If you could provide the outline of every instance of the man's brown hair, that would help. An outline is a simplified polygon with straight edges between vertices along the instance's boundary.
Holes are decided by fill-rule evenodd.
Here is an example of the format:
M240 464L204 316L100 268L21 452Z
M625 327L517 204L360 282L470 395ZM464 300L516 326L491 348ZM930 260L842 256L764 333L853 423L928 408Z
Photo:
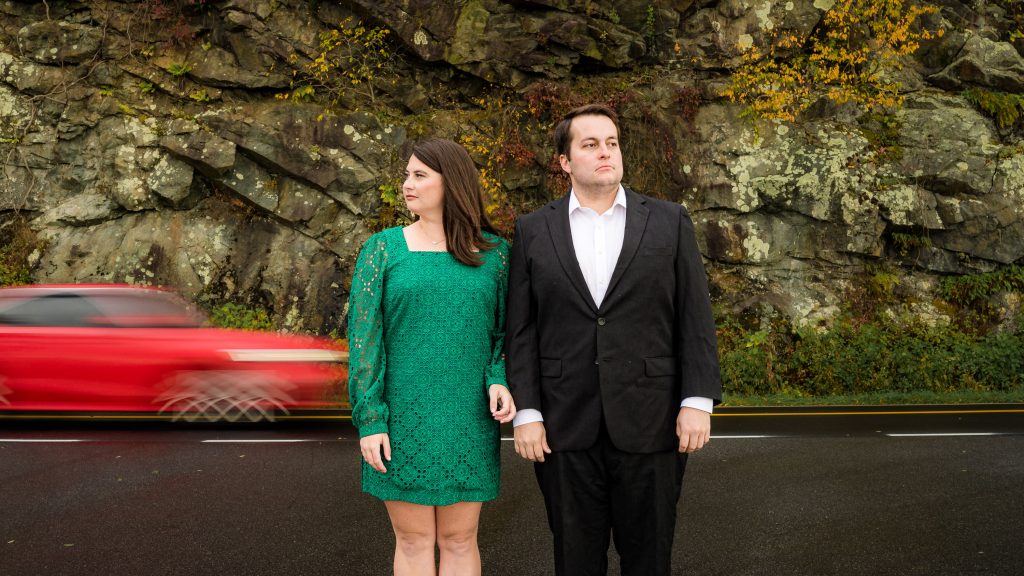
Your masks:
M566 113L556 127L554 134L554 138L557 154L564 155L570 160L571 132L571 125L574 118L585 115L599 115L607 117L612 121L616 128L617 133L619 130L618 117L615 111L611 107L604 104L596 103L578 107Z

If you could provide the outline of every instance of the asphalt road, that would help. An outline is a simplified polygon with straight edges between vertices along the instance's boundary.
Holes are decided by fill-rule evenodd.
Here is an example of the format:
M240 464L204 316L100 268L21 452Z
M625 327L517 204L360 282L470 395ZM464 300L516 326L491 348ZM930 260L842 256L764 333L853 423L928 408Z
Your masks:
M393 540L382 504L359 492L357 443L351 426L335 421L240 427L170 425L159 423L41 423L0 421L0 576L123 575L388 575ZM699 575L1024 575L1024 406L879 412L870 409L734 410L715 416L713 441L688 465L675 548L675 573ZM480 539L485 575L552 575L550 537L530 464L517 459L509 442L502 442L503 482L501 498L484 507Z

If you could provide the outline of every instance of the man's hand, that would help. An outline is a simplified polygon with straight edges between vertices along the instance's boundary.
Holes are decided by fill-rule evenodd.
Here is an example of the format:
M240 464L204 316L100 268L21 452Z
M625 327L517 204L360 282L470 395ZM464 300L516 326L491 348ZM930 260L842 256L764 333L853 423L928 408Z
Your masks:
M360 439L360 447L363 458L368 464L376 470L383 473L387 471L381 456L382 449L383 451L383 460L391 461L391 449L388 433L381 433L366 436Z
M546 441L546 431L543 423L539 421L520 425L514 428L514 441L516 453L525 459L537 462L544 462L544 455L552 453Z
M679 441L678 452L683 453L693 453L705 446L710 441L710 413L692 407L682 407L677 415L676 430Z

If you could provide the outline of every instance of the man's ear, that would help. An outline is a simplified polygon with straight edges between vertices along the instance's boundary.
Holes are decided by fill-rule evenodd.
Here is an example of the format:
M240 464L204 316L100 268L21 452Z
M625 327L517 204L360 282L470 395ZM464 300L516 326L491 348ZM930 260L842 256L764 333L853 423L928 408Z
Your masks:
M570 162L568 158L565 154L559 154L559 160L560 164L564 172L571 175L571 167Z

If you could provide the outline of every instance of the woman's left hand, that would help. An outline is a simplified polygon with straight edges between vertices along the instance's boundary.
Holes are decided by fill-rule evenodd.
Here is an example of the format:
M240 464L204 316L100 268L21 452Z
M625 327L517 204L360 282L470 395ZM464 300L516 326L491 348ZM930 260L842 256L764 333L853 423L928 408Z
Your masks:
M512 421L516 413L515 404L509 391L505 386L498 384L492 384L489 388L489 394L490 408L493 418L502 423L506 423Z

